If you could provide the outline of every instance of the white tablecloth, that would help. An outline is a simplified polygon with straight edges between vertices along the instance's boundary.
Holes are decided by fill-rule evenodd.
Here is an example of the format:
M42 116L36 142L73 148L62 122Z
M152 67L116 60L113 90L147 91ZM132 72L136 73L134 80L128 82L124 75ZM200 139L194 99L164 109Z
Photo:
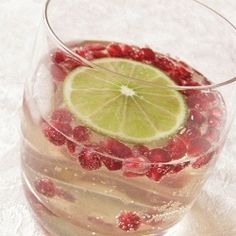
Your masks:
M20 176L19 137L19 111L21 102L23 83L28 74L35 35L40 19L43 0L0 0L0 236L43 236L42 232L32 218L30 214L23 195ZM207 183L192 210L185 218L176 229L174 233L170 233L171 236L236 236L236 127L236 122L234 122L230 135L220 159L211 177ZM236 24L236 0L205 0L204 2L215 8L226 16Z

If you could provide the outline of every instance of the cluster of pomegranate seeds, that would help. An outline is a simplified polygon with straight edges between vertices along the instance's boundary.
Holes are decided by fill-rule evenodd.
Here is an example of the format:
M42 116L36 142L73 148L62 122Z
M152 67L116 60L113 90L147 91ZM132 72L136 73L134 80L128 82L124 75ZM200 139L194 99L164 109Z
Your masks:
M137 213L135 212L122 212L118 217L118 227L124 231L130 232L128 231L134 231L138 230L141 224L141 219Z
M54 184L51 179L46 178L43 178L36 180L34 185L37 192L47 197L51 198L55 196L56 194L56 188Z
M149 178L158 181L165 175L177 173L187 167L190 163L189 161L178 164L168 164L168 162L181 159L187 155L192 156L198 156L208 151L210 147L210 143L219 140L220 131L215 127L220 127L224 115L224 111L222 107L216 107L216 105L221 103L219 95L215 92L204 92L193 89L181 91L189 108L189 116L184 128L163 147L150 149L144 145L136 144L131 147L113 138L108 138L99 144L99 148L94 152L93 147L84 149L78 153L76 144L61 134L74 138L75 141L82 143L86 146L90 143L91 132L87 127L79 126L72 128L70 124L73 118L69 112L63 109L56 110L51 116L51 121L52 127L43 123L43 133L49 141L58 146L66 145L68 152L79 161L81 167L87 170L97 170L103 165L110 171L122 170L124 176L131 177L146 175ZM126 58L139 61L150 64L158 68L164 72L169 76L179 85L188 86L199 86L200 84L192 79L193 75L193 71L184 62L180 62L158 53L147 47L141 48L124 44L115 43L105 44L93 42L89 42L84 45L71 48L74 52L88 60L107 57ZM76 60L67 54L61 51L55 51L52 56L52 60L53 64L51 70L56 81L63 81L67 73L76 68L85 65L81 62ZM207 164L211 159L208 155L198 158L192 165L193 168L199 168ZM209 80L205 79L204 84L210 84ZM205 130L200 128L206 126Z

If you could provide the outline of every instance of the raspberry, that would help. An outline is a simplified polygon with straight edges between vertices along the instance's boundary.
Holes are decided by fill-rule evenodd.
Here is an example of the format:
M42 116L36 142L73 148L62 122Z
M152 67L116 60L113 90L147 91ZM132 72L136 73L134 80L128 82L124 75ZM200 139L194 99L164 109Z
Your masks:
M156 165L152 165L148 172L147 172L146 176L151 179L155 181L158 181L167 174L171 172L173 168L173 166L171 165L159 165L161 166Z
M130 148L124 144L114 139L110 138L105 141L104 146L105 149L108 153L121 158L125 158L130 157L132 156L132 152Z
M123 212L119 215L118 220L118 227L124 231L137 231L141 224L141 219L136 212Z
M86 149L83 149L81 153L80 153L78 158L80 163L81 167L89 171L96 170L100 168L102 166L101 161L102 156L99 154L95 152L85 148Z
M189 141L188 148L188 155L193 156L197 156L202 154L208 150L209 150L211 146L209 142L205 139L200 137L198 138L196 138Z
M187 150L185 143L179 138L174 138L172 139L171 139L165 149L167 150L172 160L176 160L181 158L186 154Z
M73 131L73 136L76 141L81 142L87 141L89 139L90 133L89 129L83 126L78 126L74 128Z
M62 108L57 110L56 110L52 113L51 117L51 121L54 121L60 123L70 123L72 120L72 114L67 110Z
M141 155L142 156L148 157L149 153L149 150L145 145L139 144L135 145L134 144L133 151L134 155L138 157Z
M42 125L42 131L47 139L52 143L57 146L61 146L65 144L66 140L65 136L63 135L55 129L46 123L44 122Z
M54 197L56 193L56 189L54 184L51 179L46 178L42 178L35 181L35 188L37 192L45 196L50 198Z
M121 48L118 44L110 44L107 46L107 50L111 57L122 57L123 55Z
M171 158L167 151L164 150L160 148L158 148L150 150L150 152L148 156L148 158L150 161L150 162L154 163L163 162L167 162L171 161Z
M141 60L152 61L154 61L156 56L152 49L148 48L141 48L139 52L139 53Z
M142 175L145 175L148 170L148 166L143 158L136 158L132 157L134 158L128 158L124 160L123 165L123 175L127 177L134 177Z

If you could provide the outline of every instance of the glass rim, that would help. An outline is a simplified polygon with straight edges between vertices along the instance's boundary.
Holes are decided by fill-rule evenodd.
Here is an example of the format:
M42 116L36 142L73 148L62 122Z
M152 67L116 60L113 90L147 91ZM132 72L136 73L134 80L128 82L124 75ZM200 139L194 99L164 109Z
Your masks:
M230 79L215 84L205 85L193 86L171 85L156 85L155 83L142 80L119 73L103 67L93 62L88 60L72 51L61 38L57 35L52 26L49 19L49 11L48 13L50 3L54 0L46 0L46 2L44 6L44 14L43 14L46 27L52 38L61 49L66 52L70 55L86 64L87 65L93 68L101 70L118 75L119 76L127 78L134 81L138 81L148 85L153 85L156 87L165 89L186 90L209 90L228 85L234 82L236 82L236 76ZM236 27L234 24L221 14L215 10L203 3L197 0L191 0L194 2L207 9L212 13L213 13L219 17L224 21L236 32Z

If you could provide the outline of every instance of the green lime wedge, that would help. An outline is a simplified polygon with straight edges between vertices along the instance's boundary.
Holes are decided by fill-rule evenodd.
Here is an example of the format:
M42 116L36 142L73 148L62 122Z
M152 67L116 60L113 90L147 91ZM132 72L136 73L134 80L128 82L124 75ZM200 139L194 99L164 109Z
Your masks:
M108 70L101 70L88 67L80 67L76 69L69 74L64 82L63 88L64 100L69 109L76 117L80 121L92 129L105 135L117 138L121 140L133 143L147 143L164 139L174 134L185 121L187 114L187 108L184 97L176 90L169 88L161 88L157 86L176 85L168 76L158 69L143 63L125 59L113 58L105 58L92 61L97 65L126 76L121 76L117 74L109 72ZM136 79L129 79L128 76ZM152 83L143 83L145 81Z

